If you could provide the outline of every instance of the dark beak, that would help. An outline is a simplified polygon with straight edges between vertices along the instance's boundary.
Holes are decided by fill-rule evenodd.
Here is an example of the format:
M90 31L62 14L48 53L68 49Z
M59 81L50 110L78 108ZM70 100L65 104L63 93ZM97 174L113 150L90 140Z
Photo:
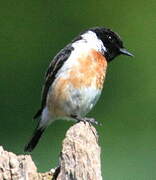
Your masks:
M134 57L134 55L130 53L127 49L123 48L120 48L120 52L121 54L129 56Z

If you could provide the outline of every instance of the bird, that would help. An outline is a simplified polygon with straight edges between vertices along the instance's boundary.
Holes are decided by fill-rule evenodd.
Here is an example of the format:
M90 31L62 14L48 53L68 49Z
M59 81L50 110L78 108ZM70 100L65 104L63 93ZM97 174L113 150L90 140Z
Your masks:
M45 82L42 91L41 104L41 108L37 112L34 117L34 119L39 118L37 125L34 131L33 135L30 140L26 145L24 149L25 152L31 152L36 146L44 131L50 124L56 120L61 119L68 119L74 120L78 122L80 121L98 124L94 118L89 118L85 116L90 112L97 102L101 94L103 87L107 69L108 64L117 56L121 55L134 56L124 46L121 37L115 32L108 28L102 27L94 27L86 30L82 32L61 50L56 55L51 62L45 75Z

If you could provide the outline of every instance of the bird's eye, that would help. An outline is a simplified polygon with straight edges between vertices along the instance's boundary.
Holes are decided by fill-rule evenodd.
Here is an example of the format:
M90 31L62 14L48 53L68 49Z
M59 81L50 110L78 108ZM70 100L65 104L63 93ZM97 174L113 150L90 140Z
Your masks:
M115 41L115 40L112 36L108 35L108 38L109 42L114 43Z
M107 37L109 38L107 39L112 40L112 37L110 36Z

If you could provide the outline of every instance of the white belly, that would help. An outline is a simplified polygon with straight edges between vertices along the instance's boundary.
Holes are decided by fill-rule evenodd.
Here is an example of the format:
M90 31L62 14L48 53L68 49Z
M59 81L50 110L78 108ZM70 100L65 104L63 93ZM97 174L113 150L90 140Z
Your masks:
M70 92L69 98L65 100L67 101L61 102L61 105L64 111L67 115L74 115L85 116L93 107L96 103L100 96L101 92L101 90L98 90L94 88L90 87L88 87L84 88L84 87L79 89L75 89L70 87L69 92Z

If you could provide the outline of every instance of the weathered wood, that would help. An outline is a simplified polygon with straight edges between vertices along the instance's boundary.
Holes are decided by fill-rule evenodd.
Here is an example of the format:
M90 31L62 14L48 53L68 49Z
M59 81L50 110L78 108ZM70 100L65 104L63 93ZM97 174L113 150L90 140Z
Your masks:
M32 160L30 155L20 155L18 156L11 152L8 152L3 149L1 145L0 150L0 180L48 180L52 179L52 172L42 173L37 173L37 169L33 161Z
M102 180L101 171L100 150L100 148L98 144L98 136L96 130L93 126L88 123L85 123L82 122L78 123L73 126L67 131L66 136L63 142L63 146L61 155L60 160L60 172L58 176L57 180Z
M79 122L71 127L67 132L62 144L62 149L60 157L60 167L56 169L52 169L51 171L44 173L38 173L35 165L32 160L30 155L15 155L14 153L5 151L1 146L0 149L0 180L50 180L54 179L59 180L102 180L101 171L100 152L100 148L98 144L98 136L96 130L93 126L88 123Z

